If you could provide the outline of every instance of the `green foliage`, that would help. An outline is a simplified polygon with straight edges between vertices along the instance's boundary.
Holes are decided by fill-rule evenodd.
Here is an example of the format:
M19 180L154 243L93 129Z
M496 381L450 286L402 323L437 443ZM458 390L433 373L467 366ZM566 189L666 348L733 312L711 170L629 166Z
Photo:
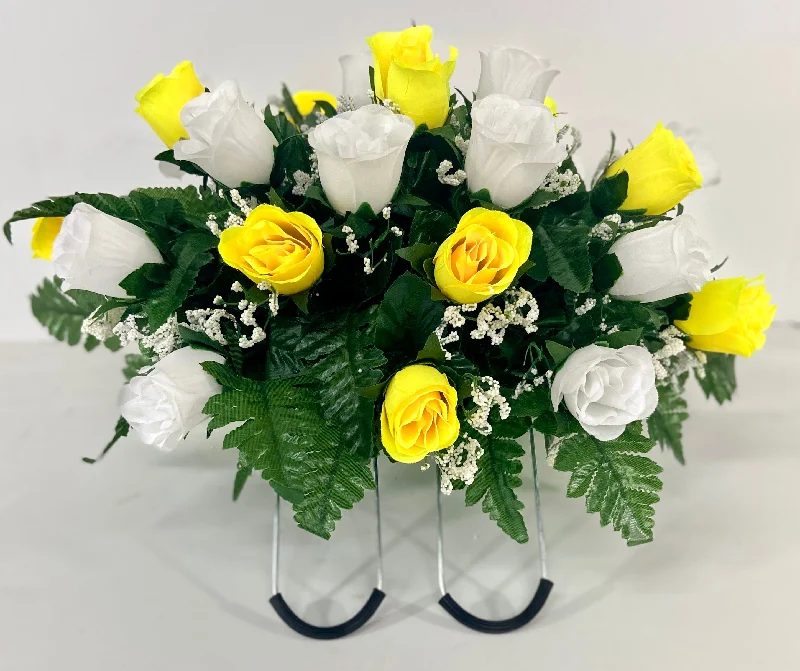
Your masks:
M682 385L676 390L671 384L658 386L659 401L657 408L647 421L649 437L661 444L662 449L668 449L672 452L679 463L685 464L682 440L682 424L688 418L687 403L681 395Z
M130 353L125 355L125 367L123 368L123 372L126 382L130 382L131 379L139 375L142 369L153 364L153 360L148 356L142 353Z
M115 426L115 431L113 437L96 458L83 457L82 461L89 464L94 464L103 458L116 444L120 439L127 436L130 429L130 425L124 417L119 417Z
M556 470L572 473L566 495L571 498L585 497L587 512L600 514L601 526L611 524L631 546L647 543L653 540L654 512L653 505L658 501L662 483L658 476L663 469L645 455L654 445L656 441L643 437L631 423L619 438L609 441L601 441L581 431L563 439L557 445L554 466Z
M732 400L737 385L735 371L735 355L708 352L707 361L702 373L696 370L696 378L706 397L709 398L713 396L720 405L727 401Z
M626 199L629 179L627 172L623 171L618 174L611 177L605 178L598 182L592 190L590 198L590 203L593 210L596 215L601 218L614 213L618 210Z
M546 341L545 345L552 358L556 367L564 361L575 351L575 348L562 345L554 341Z
M203 411L211 416L208 433L234 422L244 422L225 435L223 449L237 448L239 452L239 469L261 471L263 477L285 498L293 503L296 520L301 527L324 538L329 538L341 513L341 508L350 508L363 497L364 489L374 487L367 460L357 458L347 449L337 432L326 423L318 403L316 391L302 379L267 380L260 382L238 375L230 368L215 362L205 362L203 366L223 387L223 392L209 399Z
M582 293L588 291L592 282L592 267L588 251L589 237L589 227L583 224L561 225L544 222L536 227L535 236L540 241L547 260L549 275L564 288L575 293Z
M252 472L252 468L238 468L234 480L233 492L232 496L234 501L238 500L241 493Z
M316 324L308 330L297 344L297 355L312 365L307 372L319 382L319 399L326 421L338 430L342 441L350 451L365 459L370 458L376 450L374 422L375 401L361 395L361 389L375 385L382 380L381 368L386 362L385 356L374 345L374 308L362 313L348 312L339 319Z
M612 288L623 272L622 266L615 254L605 254L594 264L593 271L594 286L596 291L604 293Z
M514 490L522 484L519 474L523 468L520 459L524 454L522 447L514 440L491 435L480 439L485 453L478 461L478 471L473 482L465 490L465 504L471 506L482 500L482 509L501 529L518 543L526 543L529 538L524 519L520 512L524 506L517 496Z
M177 166L183 173L206 177L207 173L193 163L188 161L179 160L174 157L174 152L172 149L168 149L155 156L155 160L171 164Z

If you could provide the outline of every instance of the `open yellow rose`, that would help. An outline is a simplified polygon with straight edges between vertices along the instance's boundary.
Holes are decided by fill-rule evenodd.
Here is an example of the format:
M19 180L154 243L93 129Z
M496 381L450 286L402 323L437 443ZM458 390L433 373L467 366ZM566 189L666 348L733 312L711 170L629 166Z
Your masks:
M33 254L33 258L38 258L47 260L51 260L54 241L60 231L64 217L40 217L35 222L32 229L32 234L31 247Z
M317 101L323 101L327 102L335 108L337 107L337 99L331 94L324 91L296 91L292 96L293 101L301 116L308 116L312 112Z
M612 176L626 170L629 177L627 196L620 209L627 210L645 209L648 215L662 214L679 204L688 194L702 186L703 179L692 152L682 139L675 137L672 131L666 128L659 122L650 136L609 166L605 176Z
M204 92L204 87L198 79L194 71L193 64L189 61L183 61L177 65L169 75L157 74L150 83L137 93L136 100L139 104L136 110L147 122L165 144L171 148L179 139L188 139L189 136L181 122L180 113L184 105Z
M434 31L428 26L416 26L399 32L380 32L366 40L373 53L375 77L374 83L377 96L381 99L389 99L398 106L401 112L412 119L416 125L426 124L430 128L437 128L445 123L449 110L450 88L449 81L455 69L458 50L450 46L448 61L444 63L432 53L430 45Z
M751 280L742 277L711 281L705 284L700 291L692 294L689 319L676 321L675 325L690 336L689 346L700 350L740 355L748 357L763 347L766 339L764 333L770 326L777 308L770 303L771 297L766 291L761 277Z
M436 369L428 365L414 364L403 369L394 375L387 388L381 413L381 441L387 452L394 460L405 463L415 463L420 461L428 454L451 446L458 438L460 426L456 413L457 401L457 392L449 383L447 377Z
M477 303L486 300L508 288L522 264L527 261L531 251L533 235L531 228L524 222L514 219L504 212L482 208L473 208L462 217L455 231L440 246L435 256L435 281L441 292L450 299L460 304Z
M248 215L243 225L225 229L221 234L218 249L224 262L243 273L255 283L266 282L280 294L294 294L308 289L321 276L324 265L324 255L322 245L322 232L314 219L300 212L286 212L278 207L270 205L259 205Z

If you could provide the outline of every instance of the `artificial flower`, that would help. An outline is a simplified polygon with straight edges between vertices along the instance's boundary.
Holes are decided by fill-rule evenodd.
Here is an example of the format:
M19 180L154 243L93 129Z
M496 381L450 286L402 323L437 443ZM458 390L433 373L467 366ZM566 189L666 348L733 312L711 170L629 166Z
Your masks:
M304 117L309 115L313 110L317 101L321 101L329 103L332 107L336 108L337 101L334 95L324 91L320 91L305 90L299 91L292 94L293 101L300 115Z
M700 350L732 354L748 357L762 348L766 340L765 332L771 324L777 308L771 302L771 296L766 292L762 276L754 279L743 277L716 280L706 283L699 292L693 293L689 317L675 322L677 327L691 336L688 346Z
M343 55L339 60L341 66L343 78L342 93L352 104L356 109L372 103L372 95L370 84L369 69L373 63L372 53L368 50L360 53Z
M445 375L431 366L415 364L404 368L393 376L387 388L381 412L381 441L388 454L397 462L414 463L421 461L427 454L449 447L458 439L460 427L456 414L457 394Z
M157 248L142 229L128 222L105 213L86 203L78 203L64 219L60 230L53 243L52 259L55 274L63 280L63 290L81 289L113 297L126 298L129 294L118 285L123 279L146 263L163 263L163 258Z
M529 226L503 212L478 207L470 210L461 218L455 231L438 248L434 261L434 272L436 284L441 292L455 303L466 304L482 302L506 290L514 279L520 267L527 261L531 251L533 234Z
M189 61L183 61L177 65L169 75L157 74L150 83L138 92L135 98L139 104L135 111L142 116L165 144L171 149L177 141L189 137L181 122L180 113L184 105L204 92L204 87L198 79L194 71L193 64Z
M531 100L516 100L504 94L492 94L475 102L472 107L472 132L466 157L467 185L473 193L487 188L493 202L506 210L525 201L542 183L549 172L563 162L567 155L565 147L558 143L552 111L542 103Z
M498 47L486 53L480 52L481 64L480 78L475 98L480 99L492 94L504 94L519 100L530 99L544 103L548 88L559 71L550 68L550 61L520 49L505 47Z
M425 124L430 128L438 128L445 123L450 107L450 88L449 81L455 69L458 50L450 46L448 61L442 63L438 55L433 55L430 44L433 36L432 28L423 25L409 28L399 32L380 32L367 39L374 57L374 82L376 95L380 99L388 99L418 125Z
M703 179L691 150L681 138L676 138L673 133L659 122L648 138L611 164L606 172L606 176L612 176L624 171L628 174L628 183L627 196L620 209L625 210L644 210L647 215L656 215L664 213L677 205L690 193L703 185Z
M240 271L255 283L265 282L279 294L295 294L307 289L321 276L324 265L324 255L322 245L322 233L314 218L299 212L287 212L274 205L260 205L251 211L242 226L229 227L221 233L218 249L221 257L226 264Z
M317 154L321 184L328 199L338 213L355 212L362 203L368 203L374 212L378 212L390 202L399 183L407 145L414 131L414 122L406 116L395 114L383 106L371 104L350 112L341 113L317 126L308 134L308 141Z
M31 247L33 254L33 258L38 258L48 260L52 259L53 244L59 232L60 232L64 217L39 217L35 222L32 228L32 234Z
M651 354L642 346L630 345L617 349L590 344L571 353L553 379L551 398L553 409L557 410L563 398L569 411L578 421L585 431L599 440L606 441L618 438L629 423L649 417L658 405L658 393L655 386L655 372Z
M156 363L147 374L133 377L120 393L120 413L143 442L167 451L172 450L189 431L204 421L207 417L202 411L209 398L220 393L223 389L199 364L208 361L224 364L226 358L214 352L184 347L169 354Z
M711 270L713 264L710 245L697 233L694 220L688 215L684 214L673 219L661 222L654 227L633 231L624 235L611 246L609 253L616 255L624 271L609 292L615 298L648 303L699 290L704 284L712 279Z
M241 95L238 84L234 81L228 81L219 86L214 92L202 94L187 103L180 112L180 119L190 139L178 141L174 147L175 158L192 162L209 174L214 180L229 187L238 187L244 182L259 184L268 184L274 161L274 151L277 141L258 113Z

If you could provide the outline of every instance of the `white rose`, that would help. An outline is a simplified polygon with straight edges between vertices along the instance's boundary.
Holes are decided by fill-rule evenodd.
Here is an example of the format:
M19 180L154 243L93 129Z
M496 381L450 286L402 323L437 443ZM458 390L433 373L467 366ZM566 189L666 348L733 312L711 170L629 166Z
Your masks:
M474 102L472 109L472 132L466 158L467 183L473 193L487 188L494 203L505 209L512 208L527 199L542 183L549 172L565 160L567 153L565 147L558 143L554 118L549 109L541 103L531 100L516 100L504 94L493 94Z
M658 403L658 395L655 385L655 374L651 355L644 347L631 345L616 349L590 344L572 353L555 376L551 390L551 400L555 411L563 398L570 412L579 422L585 431L599 440L606 441L618 438L630 422L646 419L652 414Z
M481 51L481 72L476 97L479 99L495 93L505 94L519 100L530 99L543 102L547 94L548 88L559 71L550 68L550 61L516 48L498 47L485 54Z
M377 213L390 202L399 183L406 149L415 127L414 122L406 116L395 114L383 106L371 104L351 112L341 113L317 126L309 133L308 141L317 153L320 180L326 195L335 210L341 214L356 211L362 203L367 203Z
M616 298L647 303L698 290L707 282L711 280L712 254L710 246L695 230L695 221L688 215L681 215L669 221L663 221L653 227L628 233L613 244L609 251L617 256L623 268L623 274L608 292Z
M191 139L178 141L174 146L175 158L195 163L215 180L231 188L238 187L244 182L256 184L268 184L274 162L274 147L278 142L257 112L241 95L238 84L234 81L226 81L211 93L204 93L185 104L180 113L181 121Z
M123 299L129 295L118 285L126 276L146 263L163 263L163 257L142 229L128 222L104 213L85 203L78 203L64 219L59 233L54 242L52 258L55 274L63 280L63 289L80 289Z
M144 443L154 445L163 450L172 450L189 431L204 421L207 417L202 411L205 404L211 396L221 393L222 387L199 365L207 360L224 364L224 357L213 352L185 347L171 353L159 361L147 374L134 377L121 391L120 400L121 414Z
M344 55L339 59L342 70L343 78L342 94L350 98L357 109L372 103L370 87L369 69L373 64L373 57L371 51L366 51L361 53Z

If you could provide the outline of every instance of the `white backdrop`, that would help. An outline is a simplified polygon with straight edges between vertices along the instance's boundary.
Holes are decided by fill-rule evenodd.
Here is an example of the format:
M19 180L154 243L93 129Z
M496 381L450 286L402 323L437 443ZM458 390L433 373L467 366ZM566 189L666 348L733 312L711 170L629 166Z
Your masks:
M363 0L280 2L245 0L139 0L134 4L97 0L4 0L0 9L0 69L4 88L0 108L0 219L42 197L80 191L126 192L135 187L169 182L151 158L164 147L134 111L134 93L157 72L167 71L181 59L192 59L203 82L210 87L228 78L238 78L247 96L261 103L285 81L290 87L339 89L338 55L363 49L363 38L376 31L404 28L411 19L433 25L440 54L452 43L461 50L453 84L468 91L477 85L479 50L496 45L518 46L550 57L562 71L549 92L584 134L581 164L590 172L608 144L610 128L624 141L639 142L660 119L702 127L722 169L722 185L691 196L686 206L702 223L720 258L730 256L726 274L765 274L779 308L778 319L800 319L794 255L800 242L797 208L800 100L800 9L796 0L695 0L594 2L528 0L389 3ZM0 243L0 290L3 300L0 340L40 340L47 336L29 314L27 295L50 267L46 262L29 260L29 223L15 224L16 247Z

